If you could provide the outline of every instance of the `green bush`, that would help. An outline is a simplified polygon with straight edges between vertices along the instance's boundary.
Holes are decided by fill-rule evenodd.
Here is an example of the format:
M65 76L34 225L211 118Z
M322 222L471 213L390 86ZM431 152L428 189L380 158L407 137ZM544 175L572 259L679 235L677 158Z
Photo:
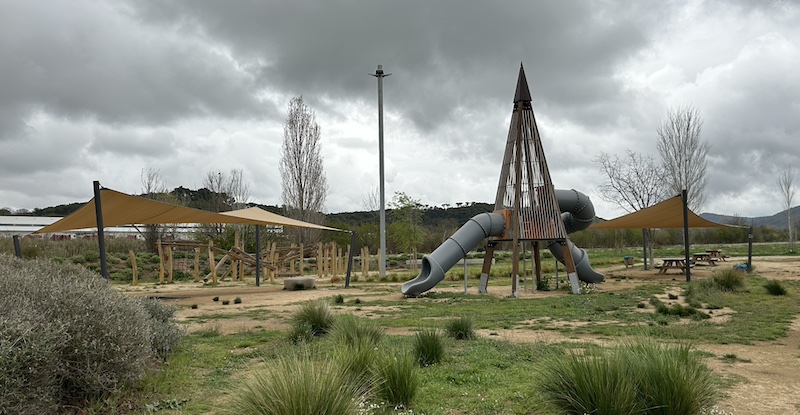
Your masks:
M720 291L736 292L744 287L744 277L742 272L731 267L730 269L726 269L715 271L712 276L713 281Z
M358 413L358 406L362 402L363 392L359 385L352 384L339 368L331 360L315 361L307 357L284 357L272 363L264 370L256 372L252 378L239 387L232 403L232 413L244 415L293 415L306 414L349 415Z
M441 361L444 355L444 347L441 335L436 329L424 329L416 333L414 343L414 353L418 362L422 366L429 366L437 363Z
M102 278L80 266L42 261L22 261L0 254L0 308L6 317L0 327L0 342L17 345L20 349L13 352L20 360L3 364L0 374L3 397L12 401L0 401L0 408L17 407L20 413L38 412L38 401L71 404L117 391L140 380L153 357L151 336L153 328L147 311L134 301L117 292ZM37 368L35 374L25 389L45 391L56 385L54 394L23 402L17 400L29 392L10 389L21 370L29 371ZM19 327L29 327L30 331L20 332ZM26 409L29 404L35 409Z
M413 358L410 354L405 353L397 356L388 356L384 357L376 368L379 384L377 393L379 397L387 403L396 408L407 408L411 405L418 390L420 382L418 369Z
M183 330L176 325L174 315L176 311L174 307L165 305L159 299L141 299L139 301L142 307L148 312L150 325L150 342L153 353L162 360L166 360L171 353L177 346L185 334Z
M340 294L338 294L334 297L333 302L335 304L343 304L344 302L344 297Z
M458 340L467 340L475 338L476 334L473 328L473 322L471 318L467 316L460 316L462 317L448 321L445 325L445 332L451 337Z
M312 336L322 336L328 333L333 325L334 317L332 312L328 304L324 302L318 301L306 303L292 316L292 326L306 325L310 328Z
M386 331L371 320L362 321L350 314L338 316L333 323L331 331L331 335L336 341L350 346L358 344L362 340L366 341L374 347L378 345L382 340Z
M718 395L713 374L703 363L702 358L687 345L671 346L647 339L633 343L623 344L603 353L583 355L553 354L545 356L540 371L540 387L549 401L565 412L571 414L595 413L600 414L679 414L683 415L698 414L705 408L711 407Z
M770 295L777 296L783 296L788 294L787 290L779 281L775 280L768 280L763 286L767 291Z

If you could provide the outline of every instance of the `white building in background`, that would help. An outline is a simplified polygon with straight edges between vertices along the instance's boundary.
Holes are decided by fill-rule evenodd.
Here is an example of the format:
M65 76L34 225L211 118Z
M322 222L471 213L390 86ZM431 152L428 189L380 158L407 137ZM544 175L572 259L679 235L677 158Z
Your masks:
M63 218L61 217L15 216L0 216L0 237L10 237L15 235L24 236L29 235L36 231ZM123 225L125 226L104 227L104 232L107 237L128 238L144 239L140 231L144 231L143 225ZM81 229L68 232L52 234L44 234L40 236L49 239L69 239L96 236L97 232L96 228L90 228L88 229ZM196 224L178 224L176 225L168 225L171 233L173 226L177 239L188 239L197 226Z

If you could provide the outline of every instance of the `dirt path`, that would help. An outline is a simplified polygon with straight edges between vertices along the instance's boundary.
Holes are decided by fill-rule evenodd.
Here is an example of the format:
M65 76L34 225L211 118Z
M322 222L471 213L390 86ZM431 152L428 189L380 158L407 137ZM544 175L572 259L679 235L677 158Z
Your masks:
M228 334L261 328L272 330L286 330L288 315L302 302L341 294L349 299L360 298L366 300L386 299L400 301L399 283L387 284L366 284L361 288L344 290L340 285L320 283L318 289L302 291L283 291L282 286L270 285L255 287L236 283L224 282L219 287L209 288L194 284L178 284L167 286L119 287L131 296L151 296L169 299L182 306L177 313L178 318L186 322L190 331L214 329ZM700 344L696 346L716 356L708 359L709 366L720 375L738 380L732 387L726 390L727 397L720 402L719 409L737 414L754 414L771 415L800 414L800 317L796 317L786 338L754 345L734 345ZM620 266L603 270L608 276L607 281L597 287L602 292L626 289L653 281L684 281L681 274L658 274L654 271ZM800 280L800 258L774 257L756 257L753 263L758 273L766 278L782 280ZM511 330L484 330L479 334L517 342L546 342L575 341L575 336L566 337L556 331ZM731 258L717 267L695 267L692 272L695 278L707 277L718 267L744 262L744 258ZM570 295L560 292L522 293L522 297L531 298L558 295ZM490 295L507 295L508 286L490 287ZM436 291L462 291L456 284L443 284ZM601 342L597 337L579 336L582 341ZM224 319L203 317L216 314L228 315ZM254 311L262 312L257 318L246 316ZM391 334L404 334L406 330L393 330ZM237 296L242 300L241 304L232 303ZM223 305L221 300L230 300L230 305ZM736 358L720 359L727 355ZM196 309L189 308L194 304L198 305Z

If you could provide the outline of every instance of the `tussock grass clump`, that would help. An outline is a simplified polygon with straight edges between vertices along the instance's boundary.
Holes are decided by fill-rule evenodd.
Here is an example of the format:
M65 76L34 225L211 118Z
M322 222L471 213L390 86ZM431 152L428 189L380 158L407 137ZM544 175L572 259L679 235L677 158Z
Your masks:
M770 295L777 296L784 296L788 294L787 290L779 281L775 280L768 280L763 286L767 291Z
M344 299L343 295L339 294L338 294L334 297L333 302L335 304L342 304L345 302Z
M373 369L376 365L376 361L378 357L378 351L374 344L365 338L361 338L346 347L336 347L333 352L333 357L340 369L348 380L358 385L362 385L367 390L371 390L373 385L377 382L376 377L373 373Z
M441 361L444 355L444 347L441 335L437 329L424 329L416 333L414 341L414 354L419 364L423 367L433 365Z
M732 292L736 292L740 290L744 287L744 277L742 271L731 268L715 271L712 276L712 279L717 288L721 291Z
M232 401L232 413L244 415L289 415L306 414L349 415L357 413L364 393L361 387L349 381L347 377L332 360L317 361L303 356L298 357L283 357L272 363L264 370L256 371L251 379L247 380L238 390Z
M316 301L304 304L292 317L292 323L293 329L297 330L306 326L310 329L312 336L323 336L329 332L334 322L334 316L332 311L327 303L320 301Z
M387 356L382 359L377 366L376 370L380 384L378 388L377 395L387 403L397 408L408 408L413 401L416 395L420 384L419 375L419 370L416 366L414 359L410 354L405 353L394 356Z
M445 331L449 337L459 340L467 340L476 338L477 336L473 328L473 320L468 316L462 316L458 318L448 321L445 326Z
M598 413L629 414L699 414L705 408L711 407L718 395L713 373L703 364L703 358L688 345L664 345L648 338L632 343L623 344L603 353L584 355L552 354L545 358L540 372L541 388L550 401L557 407L571 414Z
M374 322L370 320L363 321L350 314L346 314L337 317L333 323L331 331L331 335L336 341L350 346L355 345L361 341L365 341L373 347L379 344L382 340L385 334L385 329L379 326Z

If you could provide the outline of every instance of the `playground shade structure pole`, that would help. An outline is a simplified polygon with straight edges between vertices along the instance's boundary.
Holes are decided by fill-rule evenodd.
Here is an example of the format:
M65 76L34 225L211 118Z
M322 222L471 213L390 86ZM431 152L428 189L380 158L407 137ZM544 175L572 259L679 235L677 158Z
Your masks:
M255 231L255 242L256 246L255 265L256 269L255 272L255 284L257 287L260 286L261 262L261 247L260 226L256 224Z
M683 209L684 235L685 265L685 269L686 281L689 282L691 281L691 277L690 256L689 252L690 246L689 238L688 215L688 193L686 189L682 190Z
M106 249L104 239L104 230L102 209L100 191L100 184L98 180L93 182L97 231L98 243L100 260L101 274L104 279L108 280L108 274L106 256Z
M21 248L20 244L19 235L13 235L12 239L13 239L14 250L15 252L15 256L20 259L22 258Z

